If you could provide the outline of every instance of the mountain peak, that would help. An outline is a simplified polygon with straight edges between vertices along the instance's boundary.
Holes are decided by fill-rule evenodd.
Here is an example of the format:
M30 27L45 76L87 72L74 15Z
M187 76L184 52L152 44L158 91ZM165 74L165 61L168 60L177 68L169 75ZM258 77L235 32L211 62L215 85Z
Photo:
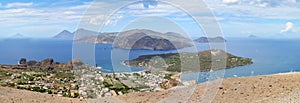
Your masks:
M14 35L9 38L20 39L25 37L22 35L22 34L18 33Z
M24 37L22 34L18 33L13 36L15 37Z
M53 37L53 38L60 39L73 39L73 34L70 32L66 30L63 30L63 31Z
M70 33L68 30L64 30L61 32L69 32Z

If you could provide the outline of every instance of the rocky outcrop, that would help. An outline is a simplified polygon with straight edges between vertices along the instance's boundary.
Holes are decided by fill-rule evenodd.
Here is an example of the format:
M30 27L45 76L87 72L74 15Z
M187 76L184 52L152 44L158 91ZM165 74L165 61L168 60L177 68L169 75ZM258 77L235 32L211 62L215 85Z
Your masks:
M79 59L75 59L70 61L66 63L55 62L54 59L50 58L45 59L39 62L34 60L30 60L27 62L26 63L26 58L21 58L18 65L1 65L1 68L10 69L24 69L37 70L35 69L42 70L52 70L56 69L61 70L72 70L74 66L79 66L77 67L84 65L86 65Z
M21 58L19 61L19 65L26 65L26 58Z
M41 62L41 66L51 66L53 64L54 60L52 58L48 58L42 61Z
M27 62L27 65L30 66L35 66L37 63L37 61L33 60L31 60Z
M74 59L70 61L65 64L68 68L73 68L75 66L81 66L85 64L79 59Z

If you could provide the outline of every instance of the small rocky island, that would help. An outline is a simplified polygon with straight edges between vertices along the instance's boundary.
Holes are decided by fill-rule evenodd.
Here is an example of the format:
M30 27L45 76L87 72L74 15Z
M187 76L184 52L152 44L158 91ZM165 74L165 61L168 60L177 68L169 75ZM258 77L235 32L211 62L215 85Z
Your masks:
M216 37L212 38L206 37L200 37L200 38L193 40L200 43L209 43L222 42L226 42L226 40L222 37Z
M155 68L165 68L166 71L179 72L191 72L207 71L212 70L225 69L252 64L252 59L248 58L239 57L225 52L226 51L220 50L207 50L202 52L194 53L174 53L164 54L146 55L140 56L137 58L132 60L126 61L125 60L125 64L132 66L139 67L153 68L153 63L156 63L154 66L160 66ZM213 61L217 65L211 65ZM200 63L200 69L198 64L193 64L195 63ZM226 66L224 65L218 65L224 63L225 64L226 62ZM184 71L180 70L183 66ZM199 59L199 62L197 62L196 58L197 59ZM154 59L156 58L162 58L160 59ZM221 57L224 56L226 57Z

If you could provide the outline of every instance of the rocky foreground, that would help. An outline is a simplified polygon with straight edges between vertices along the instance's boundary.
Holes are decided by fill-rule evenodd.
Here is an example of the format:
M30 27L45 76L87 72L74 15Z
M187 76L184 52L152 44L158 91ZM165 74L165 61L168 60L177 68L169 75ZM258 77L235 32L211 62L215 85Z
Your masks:
M299 99L300 91L300 73L286 73L284 74L280 74L260 76L232 78L224 79L222 85L216 89L218 89L217 95L215 97L212 102L215 103L246 103L250 102L267 103L275 102L278 103L293 103L300 102L300 97ZM54 96L46 94L32 92L28 91L13 89L5 87L0 87L0 100L6 103L13 102L18 103L23 102L27 103L32 102L64 103L79 102L85 103L86 102L91 102L106 103L104 102L113 103L118 103L122 102L127 103L155 103L167 98L180 98L179 95L184 96L186 92L177 92L178 90L168 90L159 92L155 92L141 93L142 92L132 93L111 97L100 98L96 100L87 100L73 99L61 97ZM204 93L203 92L206 84L204 83L198 85L196 91L186 100L190 103L197 103L203 101L202 97ZM169 103L177 103L176 99L169 99ZM175 92L178 95L174 95ZM27 95L21 95L25 93Z

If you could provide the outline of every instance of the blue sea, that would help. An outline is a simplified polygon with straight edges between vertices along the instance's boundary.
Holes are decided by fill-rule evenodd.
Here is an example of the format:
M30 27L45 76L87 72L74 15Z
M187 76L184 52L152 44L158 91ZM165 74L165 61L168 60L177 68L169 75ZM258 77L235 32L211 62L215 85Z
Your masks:
M295 72L300 71L300 40L281 40L267 39L234 38L230 39L227 39L226 46L226 50L230 53L239 56L250 58L253 58L254 64L230 69L226 69L224 77L226 78L228 77L241 76L251 76L269 74L283 73L290 72ZM72 47L73 41L63 40L39 39L8 39L4 40L0 40L0 64L16 64L20 58L27 58L27 60L35 60L40 61L47 58L52 58L58 62L67 62L72 59ZM112 72L114 71L111 60L111 45L107 44L97 44L95 51L95 61L98 66L102 67L102 72ZM173 53L177 50L167 51L137 50L130 50L129 59L135 58L141 55L152 54ZM204 44L196 43L197 50L200 51L211 49L208 44ZM123 55L122 53L124 50L124 55L129 50L121 49L117 49L119 55ZM140 71L144 68L133 68L132 66L131 71ZM192 48L186 48L178 51L183 51L187 52ZM121 65L123 60L119 60L119 64Z

